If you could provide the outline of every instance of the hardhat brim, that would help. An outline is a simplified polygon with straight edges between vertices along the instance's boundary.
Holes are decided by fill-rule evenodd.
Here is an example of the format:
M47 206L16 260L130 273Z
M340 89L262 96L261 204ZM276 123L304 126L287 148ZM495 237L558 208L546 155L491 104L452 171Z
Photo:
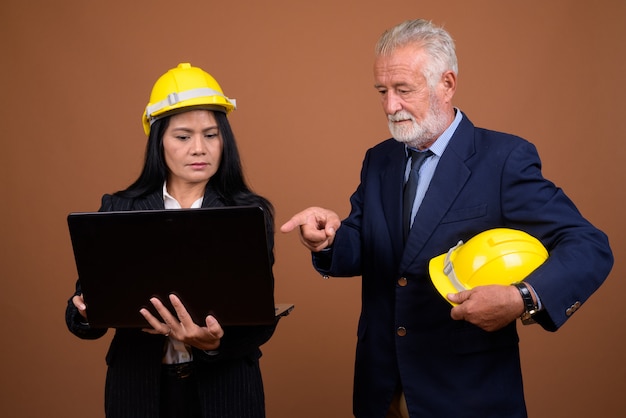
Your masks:
M447 253L442 254L442 255L432 258L429 263L429 272L431 281L437 290L445 300L453 306L458 305L450 301L447 297L448 294L453 293L458 293L458 291L444 272L444 264Z
M145 109L142 116L142 124L146 135L149 135L151 128L152 124L156 121L165 117L170 116L177 114L183 113L194 110L205 110L225 113L226 114L235 109L235 107L231 105L231 107L227 109L226 105L220 104L200 104L196 105L192 105L175 108L171 110L164 112L159 113L158 115L148 119L146 115Z

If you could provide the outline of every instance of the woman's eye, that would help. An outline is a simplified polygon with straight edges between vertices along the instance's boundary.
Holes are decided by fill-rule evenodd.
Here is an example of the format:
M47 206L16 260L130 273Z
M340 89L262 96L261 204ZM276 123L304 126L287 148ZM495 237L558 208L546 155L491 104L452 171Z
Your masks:
M176 136L177 139L183 141L188 140L189 138L189 136L183 135L180 135Z

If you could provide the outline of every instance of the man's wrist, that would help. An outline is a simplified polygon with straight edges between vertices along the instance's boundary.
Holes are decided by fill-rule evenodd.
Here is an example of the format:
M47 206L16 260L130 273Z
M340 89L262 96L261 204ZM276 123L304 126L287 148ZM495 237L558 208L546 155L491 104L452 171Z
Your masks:
M522 323L526 325L535 323L533 316L538 310L538 303L535 297L534 293L531 289L526 283L522 282L516 282L511 285L518 289L524 305L524 311L521 316Z

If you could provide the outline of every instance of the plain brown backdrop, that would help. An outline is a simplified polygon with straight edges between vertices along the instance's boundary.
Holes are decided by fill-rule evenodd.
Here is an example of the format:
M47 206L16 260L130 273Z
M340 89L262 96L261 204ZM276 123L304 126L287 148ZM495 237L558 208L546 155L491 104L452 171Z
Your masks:
M81 341L67 332L62 315L77 278L65 219L68 212L98 210L101 194L125 188L139 174L145 143L140 117L156 77L180 62L190 62L211 72L240 107L230 117L243 155L244 167L253 189L274 201L279 226L298 210L310 205L327 206L346 216L365 150L389 135L372 79L373 44L383 30L408 18L425 17L445 26L456 40L460 66L456 103L476 125L518 134L536 143L544 162L544 174L562 187L588 219L608 233L617 262L605 284L557 334L530 327L520 328L522 356L529 413L532 418L573 416L626 417L623 395L626 386L623 257L626 250L623 215L624 155L626 2L621 0L575 1L458 1L276 0L227 2L191 0L166 1L4 0L0 3L0 113L1 117L0 292L0 415L7 417L103 417L104 356L112 333L97 341ZM296 303L295 312L281 322L262 359L269 418L351 417L352 370L361 278L323 280L311 269L309 256L295 234L276 236L276 300Z

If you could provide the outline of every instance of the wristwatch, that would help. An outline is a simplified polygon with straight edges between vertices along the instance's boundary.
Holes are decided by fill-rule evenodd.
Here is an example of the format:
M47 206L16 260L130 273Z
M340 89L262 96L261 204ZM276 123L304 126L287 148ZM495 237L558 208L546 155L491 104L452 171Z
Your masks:
M527 325L536 323L532 316L538 311L538 306L534 301L532 297L531 292L527 285L522 282L518 282L511 284L518 289L522 298L525 307L525 311L520 318L523 324Z

